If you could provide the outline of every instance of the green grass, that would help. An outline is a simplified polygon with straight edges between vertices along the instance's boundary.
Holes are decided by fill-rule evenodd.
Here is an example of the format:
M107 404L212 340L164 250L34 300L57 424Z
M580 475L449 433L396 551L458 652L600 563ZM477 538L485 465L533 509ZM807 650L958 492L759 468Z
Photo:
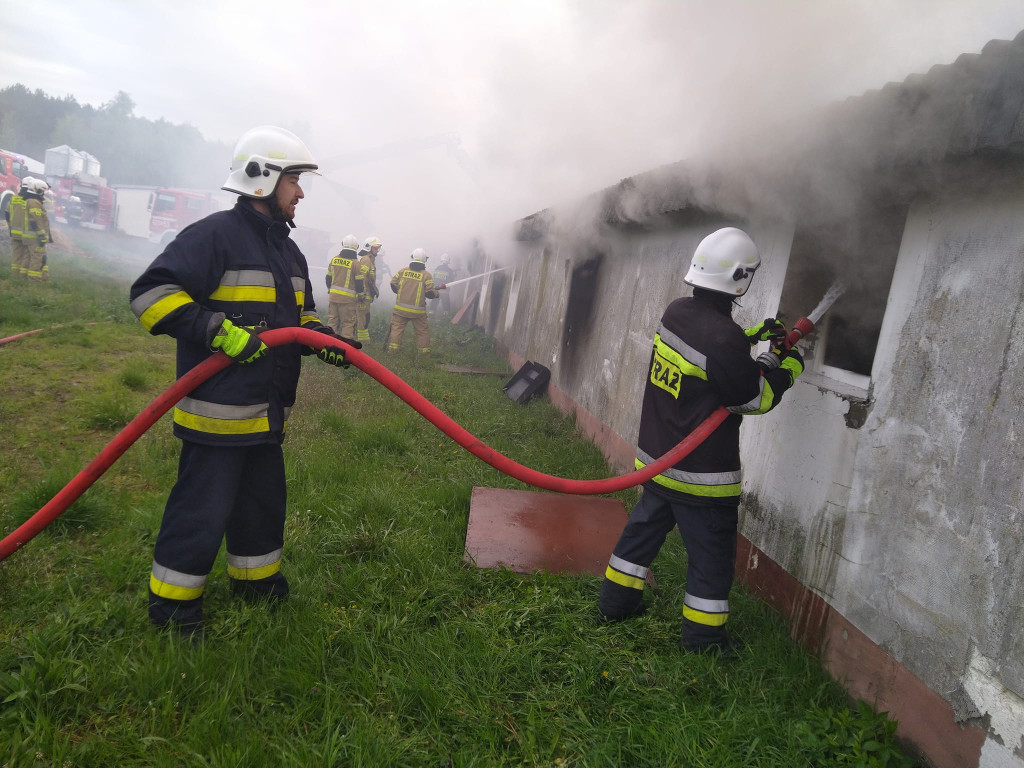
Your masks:
M599 578L477 570L462 561L472 487L526 488L470 456L370 378L353 369L342 371L305 357L299 396L285 445L289 498L284 564L294 595L272 610L230 600L222 553L205 594L210 637L196 649L146 624L146 585L164 501L176 475L178 448L165 415L54 525L0 565L0 765L10 766L740 766L910 765L894 745L885 715L849 708L845 692L790 640L782 618L735 588L731 626L750 646L732 662L677 651L686 554L674 535L654 563L659 582L646 616L610 626L595 621ZM0 348L0 534L10 532L92 459L118 428L173 382L173 340L148 336L127 309L132 249L88 234L75 255L53 253L49 285L29 286L0 271L0 336L63 324ZM593 479L611 474L597 449L543 398L520 407L503 396L500 377L445 373L436 363L506 369L488 338L473 330L435 323L432 359L416 357L411 345L385 363L471 432L517 461L551 474ZM378 357L386 315L375 315L368 352ZM636 492L614 494L629 508Z

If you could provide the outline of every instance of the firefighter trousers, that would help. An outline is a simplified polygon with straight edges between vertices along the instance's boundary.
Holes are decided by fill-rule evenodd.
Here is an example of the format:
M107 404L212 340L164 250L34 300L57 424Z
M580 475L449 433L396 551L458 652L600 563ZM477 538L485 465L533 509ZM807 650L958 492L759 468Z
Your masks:
M372 299L367 296L360 299L357 304L357 315L356 334L355 339L361 342L370 342L369 325L371 312L370 311Z
M734 575L739 505L723 505L690 501L671 500L644 488L614 549L602 585L599 608L604 617L614 620L633 616L641 610L644 585L650 566L673 527L678 526L688 557L686 589L684 598L681 643L683 647L698 650L704 647L724 644L727 640L725 626L729 613L728 598Z
M168 498L155 547L150 586L149 616L152 622L161 626L172 620L185 627L202 621L202 594L222 541L226 537L228 571L234 592L249 597L286 597L289 585L280 570L286 507L286 491L283 453L280 443L249 446L208 446L182 440L178 478Z
M416 343L418 350L425 354L430 352L429 324L425 314L410 317L393 312L391 320L388 348L389 351L397 351L400 347L403 335L407 324L411 322L415 331Z
M26 272L29 279L37 281L42 281L48 279L49 274L46 262L46 249L44 244L33 243L29 245L29 252L27 268Z
M349 303L328 302L328 326L337 334L349 338L354 338L357 324L357 305L354 301Z
M16 272L23 277L27 277L30 258L28 245L20 239L12 239L12 272Z

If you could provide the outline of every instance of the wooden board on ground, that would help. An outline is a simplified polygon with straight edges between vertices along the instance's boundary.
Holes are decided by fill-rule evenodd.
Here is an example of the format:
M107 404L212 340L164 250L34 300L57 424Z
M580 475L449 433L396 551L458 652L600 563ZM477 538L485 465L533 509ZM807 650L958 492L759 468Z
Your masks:
M481 568L507 567L517 573L530 573L540 570L555 573L604 575L609 557L629 516L621 502L614 499L528 491L475 487L472 493L464 560Z
M492 375L507 377L511 375L510 372L487 369L467 367L445 364L439 364L437 367L443 370L454 373L466 373Z

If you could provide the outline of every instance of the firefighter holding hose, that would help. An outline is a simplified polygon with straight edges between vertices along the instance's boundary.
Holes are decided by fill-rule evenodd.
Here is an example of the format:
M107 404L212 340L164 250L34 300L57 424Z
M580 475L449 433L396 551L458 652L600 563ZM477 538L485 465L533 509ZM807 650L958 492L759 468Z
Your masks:
M797 350L767 352L755 361L750 350L758 342L785 337L785 327L772 317L745 332L731 317L734 299L745 294L761 261L752 238L737 228L723 228L705 237L697 246L684 281L693 287L693 296L674 300L664 313L655 336L650 366L647 372L635 465L639 470L667 453L722 404L732 413L700 446L674 466L644 483L642 493L612 553L601 589L599 609L603 619L617 621L644 613L643 590L649 568L672 528L677 525L689 555L680 644L684 651L733 653L735 648L726 631L735 560L741 478L739 431L742 416L763 414L775 407L803 370L803 362Z
M234 208L212 214L184 229L131 286L131 309L151 334L167 334L177 339L177 373L179 377L218 350L237 362L200 384L174 407L173 430L182 441L178 479L169 495L156 544L149 586L149 618L155 625L173 625L185 636L201 636L203 592L223 537L227 546L227 566L232 593L253 600L280 600L289 594L289 583L280 569L286 506L285 470L282 449L286 420L295 401L301 354L315 351L290 344L269 349L257 336L261 330L299 326L325 334L325 346L316 354L332 365L345 365L344 348L329 341L339 338L321 322L315 308L306 259L289 236L298 202L304 197L299 174L316 172L317 166L305 144L292 133L274 126L261 126L246 132L237 143L224 189L240 195ZM361 344L342 339L356 349Z

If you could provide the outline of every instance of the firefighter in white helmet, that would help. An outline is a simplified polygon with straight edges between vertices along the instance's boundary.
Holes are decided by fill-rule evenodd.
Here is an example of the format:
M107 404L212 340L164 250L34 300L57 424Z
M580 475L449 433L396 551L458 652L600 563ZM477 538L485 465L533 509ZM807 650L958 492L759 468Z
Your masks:
M27 243L23 239L24 233L28 226L27 208L25 196L30 186L34 185L35 179L31 177L25 177L20 183L18 191L10 198L5 213L12 245L12 276L27 277L29 260L29 252Z
M416 344L420 353L429 355L430 349L429 327L426 312L426 300L438 297L432 275L426 269L427 256L423 248L417 248L411 253L409 266L393 276L390 282L391 289L396 295L395 307L392 314L388 346L388 351L393 352L399 349L406 325L412 322L416 338Z
M431 300L428 309L429 314L436 314L439 308L445 314L451 314L450 293L445 289L446 285L455 279L455 271L451 264L450 254L444 253L439 258L439 265L433 274L436 285L440 293L439 298Z
M360 243L354 235L349 234L343 238L341 251L332 260L328 268L327 281L329 306L328 325L338 334L348 337L354 337L356 332L358 295L356 277L359 270L357 251Z
M286 508L286 483L282 446L286 421L295 402L302 352L313 353L331 365L345 365L345 347L321 321L315 309L306 259L289 236L298 202L304 197L299 174L316 172L317 166L305 144L294 133L265 125L245 133L236 146L224 189L240 196L232 209L213 213L182 230L131 287L131 309L151 334L167 334L177 339L177 369L179 377L218 350L236 362L197 386L174 408L173 429L182 442L178 478L167 501L155 549L150 580L149 619L157 625L174 624L179 631L194 638L202 626L204 589L224 537L232 593L253 600L279 600L289 595L289 584L281 570ZM323 346L304 348L291 344L268 349L258 335L261 330L298 326L323 333Z
M721 405L732 413L706 440L681 461L644 484L642 494L612 553L601 589L599 611L608 620L624 619L644 613L643 590L650 566L672 528L677 525L689 554L680 646L685 651L735 653L725 627L729 614L729 592L733 581L741 476L739 430L742 416L763 414L775 407L803 370L803 362L796 349L781 354L781 362L753 360L750 349L759 342L783 338L786 329L772 317L745 331L731 317L734 300L745 294L760 264L759 252L749 235L731 226L709 234L697 246L683 281L693 287L693 296L678 298L668 306L656 331L645 386L635 466L640 469L665 455Z
M364 241L359 250L358 274L356 278L357 298L357 315L356 338L362 342L370 341L369 330L371 304L379 295L379 290L377 286L375 260L382 246L381 241L374 236L369 236Z
M26 274L30 281L45 281L49 279L49 270L46 257L46 244L52 241L52 237L49 220L45 207L45 194L49 187L45 181L33 178L30 182L25 184L24 193L26 226L22 233L21 239L27 250Z

